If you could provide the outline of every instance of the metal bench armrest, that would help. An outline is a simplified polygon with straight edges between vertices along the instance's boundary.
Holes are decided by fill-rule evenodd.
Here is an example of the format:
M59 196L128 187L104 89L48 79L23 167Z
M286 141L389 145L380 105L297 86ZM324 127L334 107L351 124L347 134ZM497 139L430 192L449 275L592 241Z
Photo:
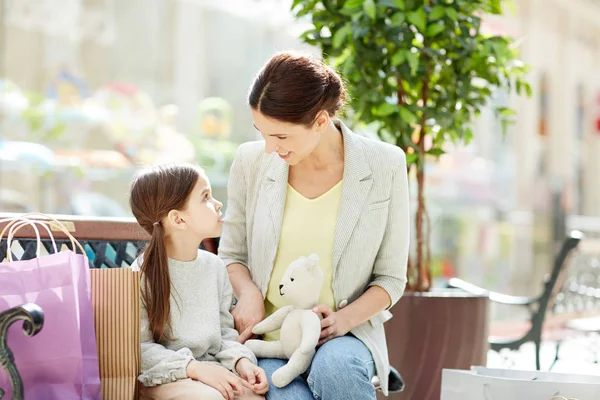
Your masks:
M10 377L12 386L12 398L15 400L21 400L24 396L23 384L19 373L14 362L13 354L7 344L7 335L9 327L14 323L20 320L23 320L23 333L27 336L34 336L42 329L44 320L43 312L41 308L32 302L3 311L0 314L0 364L7 372ZM0 387L0 399L4 394L4 390Z
M457 288L476 295L486 295L494 302L507 305L513 305L528 306L538 301L537 297L514 296L491 291L489 291L480 287L457 278L451 278L448 283L448 287Z

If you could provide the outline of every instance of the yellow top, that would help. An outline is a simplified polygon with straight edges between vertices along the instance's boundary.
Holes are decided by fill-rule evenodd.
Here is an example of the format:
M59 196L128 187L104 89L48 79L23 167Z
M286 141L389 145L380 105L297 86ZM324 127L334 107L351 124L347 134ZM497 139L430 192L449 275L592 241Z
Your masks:
M327 192L315 199L308 199L296 191L292 186L288 184L286 201L277 253L274 264L265 300L265 309L267 317L280 308L289 304L279 295L279 285L285 271L291 262L302 256L307 256L313 253L318 254L324 277L324 281L319 300L319 304L327 305L335 311L335 303L332 286L333 270L333 252L336 224L342 189L342 180ZM271 341L279 340L279 330L265 335L264 340Z

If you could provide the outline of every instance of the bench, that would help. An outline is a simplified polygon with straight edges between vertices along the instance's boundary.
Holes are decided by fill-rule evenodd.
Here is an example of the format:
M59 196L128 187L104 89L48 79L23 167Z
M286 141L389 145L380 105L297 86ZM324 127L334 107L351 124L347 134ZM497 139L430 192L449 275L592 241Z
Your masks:
M579 231L573 231L564 240L554 260L554 264L546 278L540 295L531 297L515 296L490 291L456 278L449 279L448 286L461 289L472 293L489 295L491 301L500 304L527 308L529 315L529 326L525 333L518 337L489 337L489 343L492 350L499 352L504 349L517 350L525 343L533 342L535 346L535 359L536 369L540 371L540 351L542 340L545 339L556 342L556 355L549 369L553 367L558 359L560 346L564 339L572 335L600 332L600 280L600 240L588 239Z
M57 215L52 216L63 223L81 244L84 248L89 259L90 269L113 268L125 268L129 267L146 244L149 238L146 232L132 219L115 219ZM17 232L12 248L14 260L26 260L36 257L36 241L34 232L30 227L26 227ZM392 368L390 373L389 392L401 392L404 388L404 383L398 371ZM6 331L1 328L5 324L7 329L9 325L15 321L13 317L9 318L3 317L5 313L9 314L23 311L23 306L0 313L0 344L5 338ZM54 232L55 241L59 249L65 246L73 251L71 243L61 232ZM216 254L219 242L217 238L203 241L201 248ZM40 234L44 248L49 253L53 252L52 244L45 230L40 230ZM6 237L0 243L0 261L5 260L7 253ZM16 217L20 214L0 213L0 219ZM376 376L372 382L377 389L379 386L379 380ZM7 365L1 364L5 369L12 368L7 361ZM98 347L99 359L103 349ZM14 382L12 387L18 386L21 382ZM0 232L5 224L0 222Z
M122 288L109 288L110 281L94 273L102 269L109 269L115 272L111 277L116 278L120 271L126 272L123 268L129 267L143 248L149 238L145 231L132 219L113 219L70 216L52 216L62 222L84 247L92 274L92 294L96 319L110 320L111 329L124 329L123 337L139 344L139 331L134 333L125 326L121 316L112 315L111 310L118 309L123 298ZM115 357L111 357L112 352L121 350L106 346L113 342L97 331L96 336L104 398L118 398L125 392L129 393L138 391L136 379L139 374L140 349L127 349L115 362ZM40 329L43 322L43 309L36 314L29 311L36 304L27 304L4 311L0 316L0 359L2 367L10 373L14 399L22 398L23 386L6 343L6 334L9 326L20 319L29 322ZM29 227L25 227L16 233L11 249L15 260L28 260L36 257L37 244L34 231ZM53 232L59 250L64 246L73 251L71 242L60 232ZM48 254L53 253L52 243L46 231L41 229L42 245ZM6 237L0 243L0 261L6 260L7 250ZM201 247L215 253L217 244L213 241L205 241ZM0 219L13 218L19 214L0 213ZM102 296L114 296L104 300L100 306L96 300ZM127 373L128 379L115 377L115 370L120 374ZM130 285L134 276L119 278L128 280ZM139 299L136 298L137 310L139 320ZM6 224L0 223L0 232ZM104 332L105 336L111 333ZM74 250L81 253L79 249Z

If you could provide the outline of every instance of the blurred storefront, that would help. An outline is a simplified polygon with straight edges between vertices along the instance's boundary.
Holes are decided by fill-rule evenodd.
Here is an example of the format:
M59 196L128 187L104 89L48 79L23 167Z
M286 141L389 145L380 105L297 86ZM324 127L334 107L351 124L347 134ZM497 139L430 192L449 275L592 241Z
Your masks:
M43 169L39 161L2 153L0 168L1 202L3 210L37 209L46 212L87 213L98 215L129 215L127 196L130 181L138 166L174 161L196 162L206 169L218 198L226 200L227 175L238 144L257 138L246 103L247 89L255 73L274 51L293 48L315 53L301 45L297 37L300 28L293 21L286 4L274 1L226 1L133 0L125 2L109 0L64 0L58 8L54 1L0 0L0 139L1 147L39 145L44 154L52 154L52 161L45 160ZM29 200L26 205L12 206L21 197Z

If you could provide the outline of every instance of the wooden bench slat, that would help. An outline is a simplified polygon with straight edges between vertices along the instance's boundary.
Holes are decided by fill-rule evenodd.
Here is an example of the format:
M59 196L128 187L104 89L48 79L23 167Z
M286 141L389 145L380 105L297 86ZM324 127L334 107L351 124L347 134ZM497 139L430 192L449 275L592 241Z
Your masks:
M596 317L584 318L574 319L569 321L564 325L569 329L576 330L576 331L588 333L600 333L600 316Z

